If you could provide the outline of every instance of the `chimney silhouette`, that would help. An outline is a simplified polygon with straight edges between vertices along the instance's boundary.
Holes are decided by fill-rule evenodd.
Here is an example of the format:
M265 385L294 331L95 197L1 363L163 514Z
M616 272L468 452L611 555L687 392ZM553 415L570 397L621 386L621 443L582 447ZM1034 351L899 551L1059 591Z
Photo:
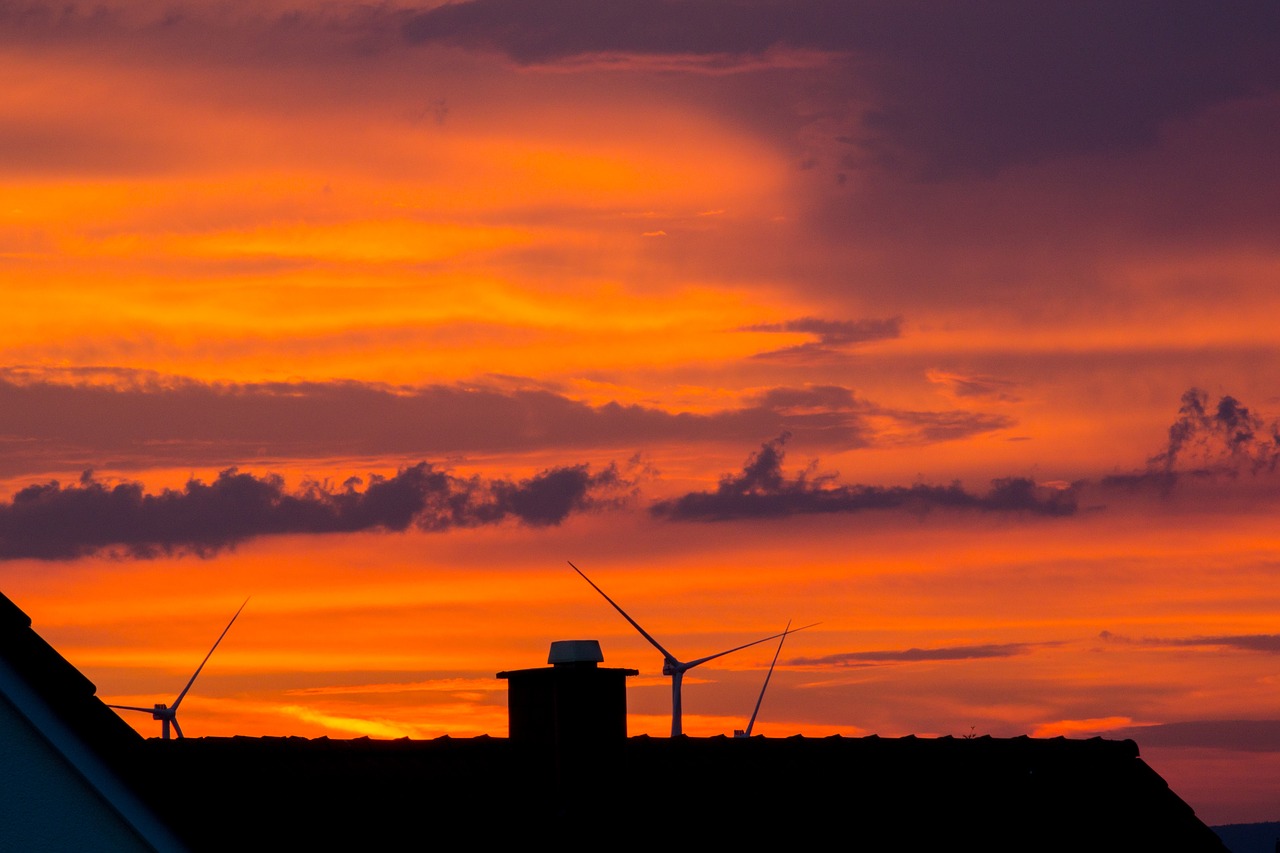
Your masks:
M604 659L598 640L563 640L552 642L548 658L549 667L499 672L496 677L508 680L509 738L515 742L570 748L626 741L627 730L626 677L638 675L638 670L600 667Z

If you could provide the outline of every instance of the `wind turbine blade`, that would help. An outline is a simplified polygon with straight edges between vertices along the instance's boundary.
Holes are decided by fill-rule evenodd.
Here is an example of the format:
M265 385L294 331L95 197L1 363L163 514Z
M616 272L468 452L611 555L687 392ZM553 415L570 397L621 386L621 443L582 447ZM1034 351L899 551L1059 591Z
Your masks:
M701 664L720 657L775 638L784 637L788 634L798 632L822 623L813 623L796 629L790 629L778 634L768 636L746 644L710 655L681 665L685 670L690 669Z
M687 663L683 664L683 668L687 670L725 655L783 636L785 634L777 634L762 638L740 646L713 654Z
M790 631L790 619L779 641L779 643L763 684L754 709L744 733L746 737L750 737L755 722L759 711L773 671L781 649L787 635Z
M601 589L570 561L567 561L572 568L600 594L652 645L663 654L665 659L672 661L678 660L646 631Z
M184 738L184 736L180 726L175 716L171 718L171 722L176 732L177 738L180 739Z
M150 708L146 708L133 706L125 706L121 705L107 704L107 707L115 709L131 710L135 711L144 712L149 714L154 713L154 707Z
M194 673L191 678L172 705L171 710L176 712L181 702L192 686L194 682L211 656L227 633L231 626L247 604L249 599L247 597L213 645L209 652Z

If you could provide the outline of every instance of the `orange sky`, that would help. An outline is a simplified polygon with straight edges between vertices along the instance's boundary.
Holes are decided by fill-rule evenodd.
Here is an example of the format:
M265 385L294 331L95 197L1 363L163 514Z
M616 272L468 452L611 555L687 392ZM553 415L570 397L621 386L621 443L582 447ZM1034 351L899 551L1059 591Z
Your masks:
M76 4L33 2L0 9L0 474L0 587L111 702L170 701L245 595L253 598L181 709L186 733L399 737L506 733L503 669L541 665L552 639L599 637L609 664L641 669L630 690L632 733L668 731L670 698L657 655L565 564L570 558L678 654L696 657L778 631L790 619L823 624L786 640L758 732L1127 736L1209 823L1274 819L1280 775L1280 533L1280 433L1277 144L1280 140L1280 39L1263 6L1214 12L1175 3L1154 27L1137 3L1081 14L1069 4L893 7L872 3L643 3L599 16L568 0L528 7L510 0L440 3ZM698 736L744 725L772 652L767 643L698 669L687 679L685 730Z

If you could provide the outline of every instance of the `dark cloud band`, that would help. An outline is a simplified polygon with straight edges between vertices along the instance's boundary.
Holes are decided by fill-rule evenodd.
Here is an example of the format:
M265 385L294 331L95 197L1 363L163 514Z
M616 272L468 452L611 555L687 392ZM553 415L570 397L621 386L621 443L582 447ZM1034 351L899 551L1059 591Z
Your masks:
M694 492L654 504L649 511L658 517L680 521L721 521L749 518L777 518L803 514L832 514L894 509L921 512L937 509L975 510L989 512L1018 512L1049 516L1064 516L1076 513L1075 490L1040 487L1032 480L1017 477L995 480L987 494L973 494L956 482L946 486L917 484L909 486L833 485L834 475L812 476L808 469L789 479L783 472L783 445L790 436L784 435L764 445L748 459L740 474L723 476L715 492Z
M412 527L433 532L513 521L532 526L558 525L571 513L610 505L622 499L627 485L613 466L593 473L586 465L550 469L523 481L460 478L422 461L389 477L351 478L338 489L314 481L290 492L278 475L257 476L230 468L209 483L191 479L182 489L146 493L141 483L106 484L86 472L79 482L65 486L57 482L25 488L0 507L0 559L70 559L99 552L142 558L179 554L213 555L244 540L264 535L341 533L372 530L402 531Z
M830 77L849 104L869 102L853 140L888 161L898 158L917 164L926 177L940 178L966 174L993 174L1013 164L1038 162L1057 155L1138 149L1155 145L1162 124L1226 101L1280 87L1280 18L1270 0L1252 0L1213 6L1191 1L1120 0L1116 2L1019 1L902 3L873 0L764 0L750 3L727 0L635 0L622 4L569 0L472 0L437 7L408 18L403 33L411 43L441 43L498 52L521 65L548 65L590 55L681 56L761 56L779 48L818 51L853 59Z
M785 430L818 447L846 449L873 445L879 440L867 417L872 414L893 422L897 434L919 444L949 440L1009 426L1007 418L967 412L894 412L873 405L842 386L775 387L761 392L738 407L707 413L679 412L615 402L594 406L549 389L477 384L401 387L353 382L211 384L183 378L119 375L107 383L62 376L52 378L0 371L0 450L7 443L22 453L0 454L0 475L173 464L225 467L258 460L377 456L419 458L449 453L512 452L547 449L636 448L664 442L745 444Z

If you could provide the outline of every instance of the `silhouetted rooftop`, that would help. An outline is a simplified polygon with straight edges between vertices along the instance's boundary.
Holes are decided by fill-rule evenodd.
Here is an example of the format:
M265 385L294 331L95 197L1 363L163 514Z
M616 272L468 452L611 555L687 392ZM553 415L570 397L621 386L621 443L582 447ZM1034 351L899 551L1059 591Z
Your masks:
M657 843L671 838L673 819L683 827L675 837L712 843L821 840L830 835L890 848L917 849L968 842L988 850L1223 850L1220 840L1141 758L1133 741L997 738L666 738L640 736L606 750L567 756L497 738L378 741L287 738L190 738L180 741L147 740L146 758L168 801L162 808L201 850L228 849L252 828L261 844L370 846L443 825L466 827L486 839L512 842L553 829L585 845L589 839ZM235 816L210 823L209 813Z
M523 843L542 838L559 847L647 843L743 843L824 841L891 849L972 847L987 850L1225 850L1218 838L1140 757L1134 741L1009 738L744 738L636 737L571 749L492 738L409 740L245 737L144 740L94 696L94 686L32 630L25 614L0 594L0 657L195 850L334 848L364 849L469 834L477 841Z

